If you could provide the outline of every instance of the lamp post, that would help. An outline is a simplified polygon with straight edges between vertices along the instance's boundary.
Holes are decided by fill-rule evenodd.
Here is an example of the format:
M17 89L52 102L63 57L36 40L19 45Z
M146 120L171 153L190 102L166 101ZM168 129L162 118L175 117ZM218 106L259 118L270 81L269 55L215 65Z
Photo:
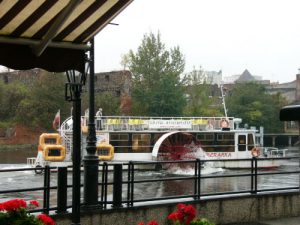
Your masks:
M73 149L72 156L73 165L72 184L72 225L80 225L80 187L81 183L80 181L81 173L80 169L81 165L81 99L82 87L85 83L86 77L86 73L78 72L74 70L70 70L66 72L68 81L65 86L65 96L67 101L73 102L73 109L72 113L73 123L73 138L72 151Z
M94 95L94 78L95 74L94 67L94 38L91 41L91 47L89 59L89 66L90 64L89 73L89 89L88 87L89 95L89 114L88 125L87 148L86 146L87 154L83 157L84 172L84 207L88 208L92 208L97 207L98 201L98 169L99 159L96 155L96 141L95 118Z

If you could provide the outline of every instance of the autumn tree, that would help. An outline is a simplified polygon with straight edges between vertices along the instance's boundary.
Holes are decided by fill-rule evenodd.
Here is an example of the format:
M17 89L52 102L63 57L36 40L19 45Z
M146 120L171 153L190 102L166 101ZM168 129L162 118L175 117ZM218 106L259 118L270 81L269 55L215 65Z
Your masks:
M145 34L141 44L135 53L132 49L126 56L126 63L129 69L133 73L132 98L132 110L134 115L155 116L177 116L182 115L183 110L186 103L183 86L180 77L184 70L185 60L183 55L178 47L174 47L169 50L166 49L165 44L162 43L160 33L156 35L151 32L149 34Z

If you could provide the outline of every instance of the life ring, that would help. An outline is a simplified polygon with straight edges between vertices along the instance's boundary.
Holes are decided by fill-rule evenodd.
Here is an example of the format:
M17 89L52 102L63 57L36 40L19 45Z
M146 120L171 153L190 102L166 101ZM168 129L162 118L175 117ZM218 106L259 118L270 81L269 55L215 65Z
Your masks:
M36 165L35 170L34 170L36 174L42 174L43 172L42 166L40 165Z
M104 143L101 144L96 147L97 148L97 152L99 159L100 160L109 161L113 159L114 155L114 147L112 145Z
M64 146L60 145L45 145L43 151L43 156L45 161L52 161L59 162L64 161L64 160L66 156L66 151Z
M225 119L222 119L220 122L220 127L223 128L228 128L229 126L229 121Z
M62 142L61 137L58 133L44 133L40 135L39 140L38 151L43 151L45 145L61 145Z
M255 147L253 149L252 147L251 153L253 157L259 157L260 155L260 149Z

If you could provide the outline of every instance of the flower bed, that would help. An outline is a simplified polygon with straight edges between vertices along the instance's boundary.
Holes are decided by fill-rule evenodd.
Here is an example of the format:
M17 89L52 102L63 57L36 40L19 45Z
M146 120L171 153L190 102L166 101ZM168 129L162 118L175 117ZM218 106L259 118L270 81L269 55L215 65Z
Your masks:
M35 208L39 206L39 203L36 201L31 201L28 203L22 199L15 199L0 203L0 224L3 225L55 225L55 223L53 219L47 215L45 214L40 214L37 216L32 215L28 213L27 209L31 209Z

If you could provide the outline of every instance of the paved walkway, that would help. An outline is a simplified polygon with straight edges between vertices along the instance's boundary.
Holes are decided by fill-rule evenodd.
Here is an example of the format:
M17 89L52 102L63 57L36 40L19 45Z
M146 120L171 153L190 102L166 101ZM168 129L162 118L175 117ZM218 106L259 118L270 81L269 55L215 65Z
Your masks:
M229 225L300 225L300 217L291 217L289 218L285 218L270 220L265 220L257 222L240 223L236 223L226 224Z

